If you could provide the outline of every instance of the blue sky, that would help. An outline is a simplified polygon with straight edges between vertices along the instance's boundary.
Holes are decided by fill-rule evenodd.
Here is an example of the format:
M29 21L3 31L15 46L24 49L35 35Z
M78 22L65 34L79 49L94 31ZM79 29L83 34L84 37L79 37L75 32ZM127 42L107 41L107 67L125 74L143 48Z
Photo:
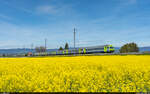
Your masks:
M96 45L111 44L115 46L121 46L126 43L132 42L136 42L140 46L150 46L150 0L0 0L0 48L20 48L24 47L29 48L33 42L34 46L44 45L44 39L47 38L48 42L48 48L57 48L64 45L67 41L71 47L73 45L73 28L75 27L77 28L76 41L76 46L91 46Z

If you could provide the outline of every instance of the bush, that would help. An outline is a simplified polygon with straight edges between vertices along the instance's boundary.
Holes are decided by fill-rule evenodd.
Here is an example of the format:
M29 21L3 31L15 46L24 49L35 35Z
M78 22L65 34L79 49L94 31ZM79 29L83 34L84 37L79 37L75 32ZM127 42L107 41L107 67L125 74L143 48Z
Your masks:
M64 49L62 48L61 46L59 49L60 51Z
M38 47L35 48L36 52L41 53L42 52L46 52L46 48L42 46Z
M139 49L136 43L130 43L123 45L120 49L120 53L124 53L135 52L139 52Z

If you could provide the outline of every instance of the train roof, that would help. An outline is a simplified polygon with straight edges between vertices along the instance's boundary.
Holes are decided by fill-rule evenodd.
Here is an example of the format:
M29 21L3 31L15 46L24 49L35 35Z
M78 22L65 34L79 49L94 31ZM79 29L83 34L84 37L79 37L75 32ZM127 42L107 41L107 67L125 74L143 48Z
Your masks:
M97 45L99 46L94 46L84 47L80 47L74 48L77 49L85 49L83 48L89 49L102 48L104 48L104 46L110 46L108 45ZM73 48L69 48L69 50L73 50L75 49ZM63 51L63 50L62 49L62 51Z
M98 45L100 46L95 46L83 47L78 47L82 49L85 48L89 48L87 49L94 48L104 48L104 46L110 46L108 45Z

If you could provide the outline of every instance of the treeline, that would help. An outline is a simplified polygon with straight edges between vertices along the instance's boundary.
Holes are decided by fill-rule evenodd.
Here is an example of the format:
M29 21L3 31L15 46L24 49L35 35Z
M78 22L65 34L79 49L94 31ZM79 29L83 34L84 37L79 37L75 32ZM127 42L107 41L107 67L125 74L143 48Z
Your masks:
M46 52L46 48L42 46L38 47L36 47L35 50L38 54L39 53ZM61 50L62 50L67 49L65 50L69 49L69 45L70 44L66 43L64 49L62 46L58 49Z
M66 43L64 49L61 45L59 49L60 50L64 50L65 48L65 50L69 49L69 45L70 44Z
M42 46L38 47L37 48L36 46L35 51L39 53L44 52L46 52L46 48Z

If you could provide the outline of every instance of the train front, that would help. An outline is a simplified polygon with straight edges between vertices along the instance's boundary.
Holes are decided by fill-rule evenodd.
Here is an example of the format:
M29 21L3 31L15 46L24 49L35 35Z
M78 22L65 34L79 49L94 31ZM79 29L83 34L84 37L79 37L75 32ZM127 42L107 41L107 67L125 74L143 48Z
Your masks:
M107 50L108 52L112 53L116 50L115 49L112 45L108 45Z

